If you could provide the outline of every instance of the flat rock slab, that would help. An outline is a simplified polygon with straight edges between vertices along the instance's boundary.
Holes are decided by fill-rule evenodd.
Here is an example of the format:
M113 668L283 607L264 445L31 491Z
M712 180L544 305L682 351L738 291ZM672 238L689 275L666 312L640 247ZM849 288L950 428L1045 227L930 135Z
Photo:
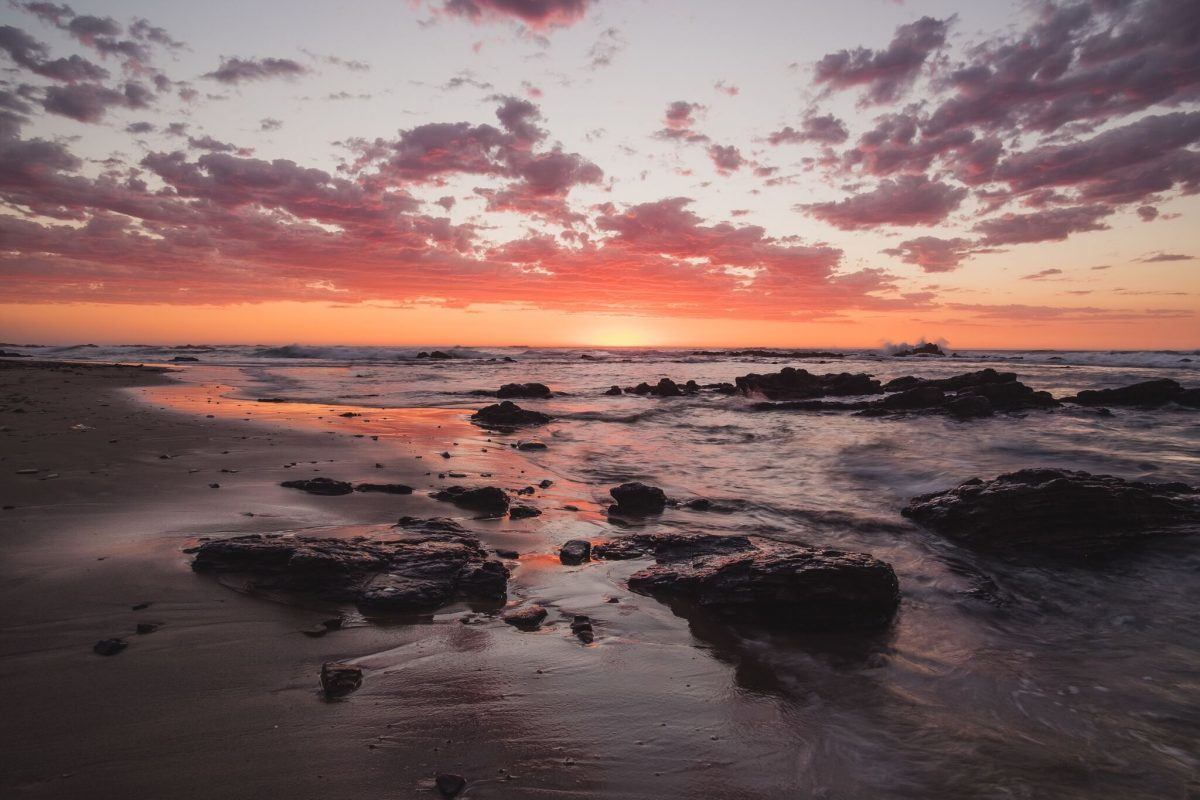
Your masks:
M323 477L317 478L285 481L280 484L282 487L299 489L312 494L330 496L345 495L353 492L354 488L350 483Z
M432 494L433 498L440 501L452 503L460 508L485 514L499 516L508 511L510 504L510 499L506 492L498 487L489 487L469 488L458 486L453 486Z
M718 536L666 534L640 534L597 547L597 556L625 558L636 551L654 555L658 563L631 575L627 583L632 590L668 601L680 601L696 609L738 621L801 631L843 631L876 630L887 626L898 608L900 597L898 580L890 565L867 554L815 549L736 536Z
M510 401L506 400L500 403L490 405L480 409L471 416L471 422L487 427L508 428L546 424L552 419L549 415L536 411L525 409Z
M975 478L952 489L913 498L902 513L927 528L963 544L979 549L1001 551L1045 550L1083 554L1106 551L1150 536L1200 532L1200 491L1183 483L1148 483L1125 480L1111 476L1056 469L1026 469L985 481Z
M446 520L430 520L428 525L408 519L406 528L384 538L312 538L281 534L254 534L207 542L198 547L192 569L198 572L247 576L249 589L305 594L340 602L353 602L365 611L384 613L428 612L453 602L464 601L495 603L505 600L509 570L499 561L490 559L478 539Z

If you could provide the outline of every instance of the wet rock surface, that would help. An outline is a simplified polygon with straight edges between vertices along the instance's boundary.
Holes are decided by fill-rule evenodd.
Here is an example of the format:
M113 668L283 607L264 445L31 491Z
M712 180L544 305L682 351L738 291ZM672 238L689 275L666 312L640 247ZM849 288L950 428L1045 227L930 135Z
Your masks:
M500 403L490 405L480 409L471 416L471 421L481 425L499 427L515 427L539 425L549 423L552 418L544 413L522 408L514 403L506 400Z
M847 396L877 394L883 391L880 382L866 374L836 373L817 375L802 369L786 367L777 373L765 374L753 373L735 378L735 384L738 391L746 395L761 395L770 400L799 400L832 396Z
M448 520L419 521L406 518L392 535L381 538L354 537L349 539L305 537L282 534L253 534L206 542L198 546L192 566L196 572L245 576L247 588L257 591L297 593L340 602L353 602L364 610L385 613L427 612L456 601L498 602L506 598L508 571L501 562L490 559L478 539Z
M616 502L609 508L609 512L620 515L640 516L661 513L666 505L667 499L662 489L638 482L630 482L610 489L610 494Z
M463 509L491 515L501 515L508 511L510 503L510 499L505 491L498 487L482 487L470 489L462 486L452 486L431 495L434 499L445 502L449 502Z
M528 383L511 383L502 385L494 395L498 398L531 398L546 399L552 397L553 393L549 387L542 383L530 382Z
M561 563L565 565L576 565L581 564L590 560L592 546L590 542L586 540L570 540L561 547L559 555Z
M502 621L521 630L530 631L538 629L546 618L548 614L546 607L535 604L531 604L521 607L507 610L501 614Z
M671 602L682 602L684 612L698 610L736 621L803 631L839 631L880 629L889 623L899 605L899 584L891 565L866 554L816 549L737 536L721 536L666 534L639 534L597 546L597 556L624 558L634 553L652 553L658 563L629 576L629 589Z
M280 483L281 487L298 489L311 494L333 496L350 494L355 488L349 483L324 477L286 481Z
M413 493L413 487L402 484L390 484L360 483L353 488L358 492L371 492L393 494L408 495Z
M985 481L976 477L950 490L914 497L901 513L931 530L970 547L983 550L1015 552L1039 550L1086 555L1106 551L1153 536L1200 532L1200 491L1185 484L1126 481L1118 477L1055 469L1026 469Z
M944 356L946 355L936 343L927 343L912 348L893 353L893 357L930 356Z
M322 667L320 674L320 681L323 692L328 697L333 698L347 695L360 688L363 676L361 668L355 665L338 662L326 662Z
M1080 391L1076 396L1065 398L1064 401L1087 406L1139 406L1156 407L1171 402L1175 402L1192 407L1200 407L1200 389L1185 390L1183 386L1174 380L1166 379L1158 379L1118 388Z

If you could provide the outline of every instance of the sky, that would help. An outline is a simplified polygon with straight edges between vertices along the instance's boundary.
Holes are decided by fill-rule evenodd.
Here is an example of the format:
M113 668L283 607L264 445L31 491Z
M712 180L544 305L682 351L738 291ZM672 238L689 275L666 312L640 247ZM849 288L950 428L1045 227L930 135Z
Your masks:
M872 346L892 341L943 340L956 347L1200 348L1200 4L1194 0L950 1L844 0L836 4L777 0L383 0L171 3L133 0L63 4L14 1L0 7L0 340L14 343L143 342L539 345Z

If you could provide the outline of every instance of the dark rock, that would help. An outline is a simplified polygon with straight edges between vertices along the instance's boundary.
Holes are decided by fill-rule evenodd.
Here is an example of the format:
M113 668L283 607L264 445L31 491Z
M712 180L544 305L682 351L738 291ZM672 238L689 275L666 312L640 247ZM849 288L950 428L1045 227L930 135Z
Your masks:
M560 562L566 565L574 565L583 563L590 560L591 548L591 543L586 540L570 540L564 544L560 550Z
M516 505L510 508L509 513L510 519L522 519L540 516L543 513L537 508L532 506Z
M984 397L995 410L1007 411L1055 407L1060 404L1047 392L1035 390L1018 381L1013 381L979 384L959 392L957 398L964 398L972 396Z
M446 773L441 773L436 776L435 781L435 786L440 794L444 797L451 798L456 796L466 787L466 780L461 775Z
M986 482L975 478L951 490L915 497L901 513L935 532L974 548L1002 551L1048 550L1084 554L1105 551L1148 536L1200 531L1200 492L1184 484L1131 482L1115 477L1055 469L1024 469Z
M544 443L536 441L530 441L526 442L522 442L517 445L517 449L520 451L539 451L548 449L547 445Z
M351 693L361 687L363 674L361 668L355 665L338 662L325 662L322 667L320 674L321 687L327 697L339 697Z
M593 548L593 554L598 558L606 560L625 560L646 557L653 557L661 561L669 561L713 555L722 555L752 550L756 547L746 536L730 535L717 536L711 535L671 533L635 533L598 544Z
M650 393L656 396L666 397L683 396L683 391L676 382L668 378L662 378L655 386L651 388Z
M353 488L358 492L372 492L393 494L408 495L413 493L413 487L401 484L390 484L360 483Z
M993 415L994 409L990 401L984 396L971 394L967 394L955 398L946 404L946 410L950 415L960 419L972 419L981 418Z
M154 632L160 628L160 624L147 622L136 623L135 632L140 635L147 635Z
M1065 398L1065 401L1087 406L1158 406L1176 400L1185 393L1184 388L1174 380L1166 379L1158 379L1113 389L1091 390L1080 391L1075 397Z
M923 409L942 405L946 399L942 390L932 386L921 385L890 395L883 400L881 404L883 408L890 410Z
M610 396L618 396L623 393L621 387L616 385L612 385L608 390L604 392L605 395Z
M479 541L448 520L423 521L406 518L400 522L409 529L386 539L305 538L293 536L254 534L206 542L198 547L192 566L196 572L247 576L247 587L257 591L303 593L330 600L352 602L367 611L406 613L430 611L456 600L498 602L505 598L508 570L498 561L491 561Z
M112 656L124 650L129 645L124 639L116 638L111 638L98 641L93 647L93 652L103 656Z
M771 400L798 400L830 396L878 394L882 392L880 382L865 374L840 373L836 374L815 375L805 370L786 367L777 373L763 375L752 373L735 379L737 390L746 395L762 395Z
M312 494L331 496L350 494L354 489L350 483L331 479L326 477L319 477L315 478L287 481L280 483L282 487L299 489Z
M518 559L520 555L518 551L514 550L497 548L495 552L499 557L507 559Z
M427 357L431 359L444 360L457 358L452 354L438 350L436 350L429 353Z
M666 496L660 488L643 484L639 482L630 482L610 489L610 494L617 503L609 510L619 514L636 515L656 514L662 512L666 505Z
M734 551L701 556L660 554L656 564L631 575L628 586L635 591L740 621L804 631L837 631L878 629L888 625L898 607L900 598L897 578L891 566L869 555L764 542L750 544L746 549L739 540ZM709 537L719 539L745 537Z
M548 386L541 383L511 383L502 385L496 393L497 398L537 398L546 399L552 397L553 393Z
M479 410L472 415L471 420L478 424L501 427L511 427L546 424L553 418L540 412L524 409L508 400L497 404L489 405Z
M171 359L172 362L198 362L201 360L199 358L191 356L176 356Z
M531 604L518 608L506 610L501 616L502 621L521 630L530 631L538 629L546 618L548 613L542 605Z
M1177 404L1192 408L1200 408L1200 388L1194 388L1185 390L1173 399Z
M914 376L904 376L893 379L882 386L884 392L903 391L911 389L925 382L925 380Z
M932 343L928 343L894 353L892 357L925 356L945 356L945 354L938 345Z
M727 382L719 382L721 383L708 384L703 387L715 391L720 394L731 395L737 394L738 390L735 384Z
M287 399L274 397L272 398L258 398L255 402L266 403L282 403L289 402Z
M508 496L502 488L492 486L470 489L459 486L453 486L433 494L433 498L440 501L450 502L461 508L482 513L496 515L502 515L508 510L510 501Z
M594 640L594 629L590 618L586 615L574 615L573 619L570 625L571 630L584 644L591 644Z
M543 489L549 488L553 485L553 481L549 479L544 479L539 482L538 486Z

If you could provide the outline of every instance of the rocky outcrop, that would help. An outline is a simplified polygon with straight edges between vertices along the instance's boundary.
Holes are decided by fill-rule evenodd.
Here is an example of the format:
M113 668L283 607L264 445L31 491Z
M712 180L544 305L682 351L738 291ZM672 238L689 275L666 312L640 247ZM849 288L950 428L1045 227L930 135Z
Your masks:
M613 385L607 390L603 394L607 396L619 396L623 394L621 387L617 385Z
M431 352L427 352L423 351L418 353L417 358L420 359L427 359L442 360L453 359L458 357L445 351L436 350Z
M445 502L450 502L463 509L496 516L502 515L508 511L510 502L508 495L504 490L498 487L482 487L471 489L460 486L452 486L431 495L434 499Z
M354 491L354 487L350 483L336 480L325 477L317 477L319 478L303 479L281 482L281 487L299 489L312 494L329 496L346 495Z
M498 398L527 398L548 399L554 394L549 387L541 383L531 382L529 383L511 383L502 385L494 395Z
M657 396L662 397L676 397L699 393L700 387L694 380L690 380L683 384L678 383L669 378L661 378L654 386L644 381L633 387L626 387L624 391L628 394Z
M471 421L479 425L504 428L512 427L531 426L545 424L551 421L551 417L543 413L522 408L510 401L506 400L498 404L492 404L476 411L471 417Z
M640 516L661 513L666 505L667 499L662 489L637 482L630 482L610 489L610 494L616 502L609 509L609 513L628 516Z
M844 357L843 353L820 351L792 351L761 349L745 349L743 350L705 350L693 351L693 355L735 358L768 358L801 359L815 358L826 359L835 359Z
M1185 390L1183 386L1171 379L1157 379L1119 388L1081 391L1076 396L1064 398L1064 401L1087 406L1160 406L1170 402L1193 401L1199 390Z
M325 538L274 534L253 534L206 542L197 547L192 565L195 572L243 577L246 587L256 591L296 593L339 602L352 602L369 613L403 613L428 612L455 601L498 602L505 600L508 571L501 562L490 559L478 539L448 520L416 520L405 518L395 534L382 538Z
M761 374L752 373L735 379L737 390L746 395L760 395L772 400L799 400L829 396L843 396L877 394L883 392L880 382L865 374L839 373L835 374L815 375L803 369L785 367L779 373Z
M892 354L894 357L927 356L944 356L946 355L937 344L931 343L927 343L908 349L902 350Z
M795 545L751 540L746 537L658 535L649 534L612 541L597 549L597 555L628 557L633 550L652 551L657 563L633 574L627 582L632 590L693 609L738 621L802 631L838 631L879 629L886 626L895 614L900 600L898 580L891 566L867 554L812 549Z
M1104 551L1151 536L1200 531L1200 492L1182 483L1146 483L1084 472L1053 469L1026 469L985 481L976 477L952 489L913 498L902 513L927 528L963 544L981 550L1019 552L1035 550L1085 554Z

